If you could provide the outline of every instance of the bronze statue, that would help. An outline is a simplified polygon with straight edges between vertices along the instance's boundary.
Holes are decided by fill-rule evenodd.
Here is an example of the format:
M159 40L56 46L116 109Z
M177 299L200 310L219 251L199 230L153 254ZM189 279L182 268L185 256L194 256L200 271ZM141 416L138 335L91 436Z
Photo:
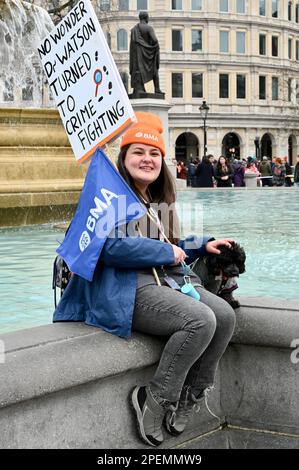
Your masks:
M140 22L132 28L131 32L130 53L130 66L131 84L133 91L132 97L144 96L147 93L143 85L153 79L156 94L158 98L164 98L164 93L160 90L158 73L160 58L159 44L153 28L148 24L149 16L147 12L140 12L139 15Z

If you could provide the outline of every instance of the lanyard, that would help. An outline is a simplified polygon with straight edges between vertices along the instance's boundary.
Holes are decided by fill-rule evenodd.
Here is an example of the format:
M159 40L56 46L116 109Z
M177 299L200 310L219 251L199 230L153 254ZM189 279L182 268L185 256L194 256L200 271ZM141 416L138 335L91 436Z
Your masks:
M192 274L192 270L191 269L185 262L182 262L180 263L183 269L184 273L184 280L186 284L191 283L190 276Z
M149 207L147 211L147 217L155 224L158 229L158 230L164 239L167 243L171 244L170 240L167 238L165 234L163 225L158 216L158 215L155 210L151 207ZM183 269L184 278L185 284L191 284L190 274L192 274L192 270L191 269L185 262L180 263ZM154 276L156 280L157 284L161 286L161 283L158 276L155 268L152 268ZM164 277L168 277L167 274L164 269L164 266L162 266L162 271L164 275ZM142 233L141 232L138 226L139 233Z

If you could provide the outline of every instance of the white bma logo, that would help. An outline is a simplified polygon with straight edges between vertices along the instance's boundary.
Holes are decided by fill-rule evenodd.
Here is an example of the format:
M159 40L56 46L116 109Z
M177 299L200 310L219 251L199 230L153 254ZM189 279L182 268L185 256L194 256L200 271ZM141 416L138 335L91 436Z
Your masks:
M91 241L90 236L87 231L84 231L81 236L80 238L79 245L81 252L82 252L87 248Z

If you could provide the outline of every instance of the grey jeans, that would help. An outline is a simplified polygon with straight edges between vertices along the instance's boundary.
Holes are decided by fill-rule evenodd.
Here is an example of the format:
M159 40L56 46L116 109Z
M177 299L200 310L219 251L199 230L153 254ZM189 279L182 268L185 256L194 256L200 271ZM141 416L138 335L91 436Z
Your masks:
M190 385L193 394L198 397L202 390L213 385L218 364L233 334L235 323L235 313L227 302L201 287L195 287L201 297L199 301L166 286L148 285L137 289L133 319L133 330L152 335L166 337L167 341L155 373L149 384L151 390L162 398L174 402L179 399L183 385Z

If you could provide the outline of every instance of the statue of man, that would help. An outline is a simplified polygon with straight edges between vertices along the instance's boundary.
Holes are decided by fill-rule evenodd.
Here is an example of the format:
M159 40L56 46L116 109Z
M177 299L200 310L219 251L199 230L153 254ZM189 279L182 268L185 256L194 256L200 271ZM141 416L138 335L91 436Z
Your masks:
M144 84L152 80L153 80L156 94L161 94L159 83L159 78L158 73L160 58L159 44L153 28L148 24L149 16L147 12L140 12L139 15L140 22L132 28L131 32L130 53L130 65L131 85L134 90L133 95L139 92L146 92Z

